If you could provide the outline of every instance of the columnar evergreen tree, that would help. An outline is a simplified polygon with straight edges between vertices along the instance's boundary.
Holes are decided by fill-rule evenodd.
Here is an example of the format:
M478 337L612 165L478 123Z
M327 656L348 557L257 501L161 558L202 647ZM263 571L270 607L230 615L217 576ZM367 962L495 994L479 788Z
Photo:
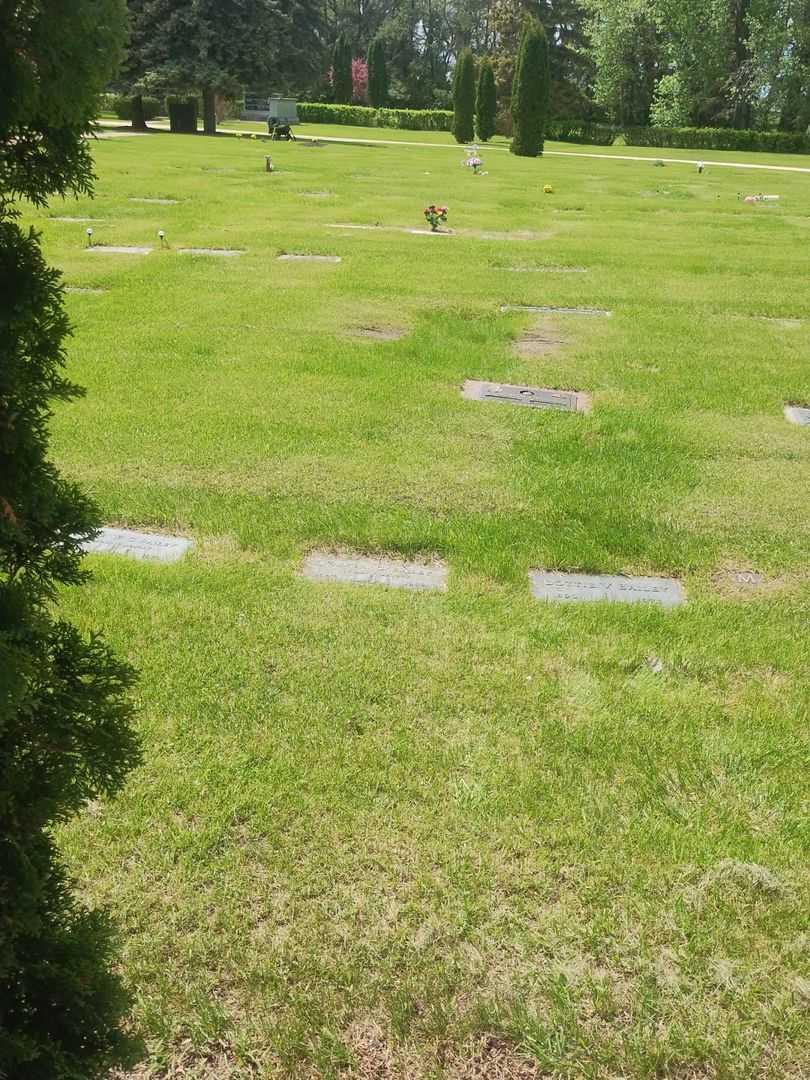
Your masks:
M468 48L463 50L457 61L453 84L453 104L454 112L452 132L458 143L470 142L474 137L475 95L475 70L472 51Z
M547 37L541 24L535 18L527 18L516 63L512 92L511 108L513 124L513 138L510 150L516 155L534 157L543 154L544 132L548 109L550 75Z
M476 96L476 125L478 138L485 143L495 134L497 105L494 71L491 63L487 58L481 65L479 73Z
M368 51L368 96L370 104L376 108L383 108L388 102L388 80L384 39L378 34L372 41Z
M334 99L336 103L343 104L351 103L353 91L352 72L352 48L347 36L341 33L335 43L332 63L333 73L333 83Z
M89 910L77 901L54 844L53 829L89 799L116 791L138 756L126 691L133 674L97 637L86 638L56 614L57 589L84 581L80 547L97 529L97 512L84 493L62 478L48 459L48 426L52 401L66 401L81 392L64 377L64 341L69 332L59 273L45 265L36 232L19 228L15 201L25 198L42 207L50 194L89 193L92 161L84 135L96 113L97 95L113 74L126 27L122 0L15 0L0 6L0 375L0 1076L30 1080L73 1080L106 1076L111 1066L128 1061L130 1045L120 1026L127 1001L112 971L111 930L103 914Z

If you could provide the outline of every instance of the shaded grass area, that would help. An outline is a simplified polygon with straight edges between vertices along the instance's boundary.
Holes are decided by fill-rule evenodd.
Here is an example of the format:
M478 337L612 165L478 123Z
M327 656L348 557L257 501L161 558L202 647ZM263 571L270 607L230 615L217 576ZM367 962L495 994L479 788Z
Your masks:
M96 557L92 587L63 597L66 610L86 626L99 626L143 671L139 692L147 760L117 802L93 807L61 837L89 897L111 906L124 927L124 968L151 1053L145 1075L246 1076L366 1074L424 1076L480 1076L482 1035L503 1040L507 1076L799 1078L809 1071L806 818L809 434L784 422L782 403L810 398L808 311L801 244L809 224L801 177L779 176L780 205L745 207L736 199L744 174L553 158L533 162L493 153L481 179L429 148L273 146L276 173L263 173L264 143L154 136L98 144L98 198L48 212L93 216L96 242L153 245L162 227L171 247L142 258L86 253L83 226L33 216L69 284L107 291L67 298L77 328L68 365L89 396L56 415L55 448L61 467L95 493L109 522L190 534L197 548L184 563L162 568ZM452 572L446 596L312 584L295 576L305 550L326 546L444 557ZM684 579L690 603L679 611L533 603L525 581L528 568L673 574ZM594 399L590 416L545 413L461 400L465 377L588 391ZM512 346L535 317L497 311L501 303L605 307L613 318L555 317L566 343L551 355L521 360ZM419 228L423 205L447 203L453 238L329 229L336 222ZM391 324L409 331L397 341L353 341L349 330ZM178 246L244 248L239 259L184 258ZM341 265L277 263L280 252L341 255ZM587 274L507 273L510 265L583 266ZM728 585L732 569L758 570L766 583L758 591ZM130 203L132 197L175 198L177 206ZM800 319L788 328L758 316Z

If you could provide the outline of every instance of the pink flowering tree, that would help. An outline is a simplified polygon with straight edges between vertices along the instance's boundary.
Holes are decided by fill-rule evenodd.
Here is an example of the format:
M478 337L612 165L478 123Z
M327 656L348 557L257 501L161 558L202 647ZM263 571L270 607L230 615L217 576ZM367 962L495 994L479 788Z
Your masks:
M354 103L363 104L367 104L368 68L366 60L356 56L352 61L352 99Z

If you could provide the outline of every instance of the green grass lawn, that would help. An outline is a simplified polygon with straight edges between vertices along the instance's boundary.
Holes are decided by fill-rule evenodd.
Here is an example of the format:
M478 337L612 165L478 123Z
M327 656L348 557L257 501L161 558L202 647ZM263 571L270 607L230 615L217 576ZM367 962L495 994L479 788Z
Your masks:
M64 610L86 628L97 627L137 665L145 762L116 801L92 806L60 836L87 898L110 907L122 929L122 964L150 1056L141 1076L211 1078L354 1075L365 1078L643 1078L780 1080L810 1075L809 764L810 430L786 423L782 405L810 400L807 179L732 171L555 157L534 161L487 150L485 178L461 169L462 150L275 144L275 173L264 173L265 143L159 135L97 143L98 197L31 215L69 286L106 290L67 296L75 327L68 370L89 394L54 417L54 453L62 470L96 495L107 522L193 536L194 551L170 567L96 555L92 585L63 595ZM320 548L444 558L451 571L446 595L310 583L296 573L306 552ZM528 595L530 568L676 575L689 595L686 607L542 604ZM590 392L594 411L579 416L463 400L458 390L466 377ZM614 317L542 320L564 343L543 357L521 358L514 344L538 317L498 311L502 303L610 308ZM47 215L93 216L97 243L157 245L145 258L87 252L83 224L51 221ZM431 200L448 204L453 237L407 235ZM238 259L181 256L181 246L244 248ZM341 264L276 262L281 252L341 255ZM405 330L397 342L354 338L361 325ZM744 206L737 191L777 191L778 205ZM379 222L390 229L339 232L329 224ZM762 574L760 586L738 585L735 570ZM179 199L168 207L128 201L141 196Z

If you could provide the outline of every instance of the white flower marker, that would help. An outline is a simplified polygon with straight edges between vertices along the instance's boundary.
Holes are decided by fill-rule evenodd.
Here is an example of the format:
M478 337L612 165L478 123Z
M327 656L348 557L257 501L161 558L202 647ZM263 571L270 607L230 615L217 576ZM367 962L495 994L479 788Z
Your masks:
M93 246L93 228L88 226L86 230L86 234L88 238L88 246Z
M160 240L162 247L166 247L165 232L162 228L158 232L158 236Z

